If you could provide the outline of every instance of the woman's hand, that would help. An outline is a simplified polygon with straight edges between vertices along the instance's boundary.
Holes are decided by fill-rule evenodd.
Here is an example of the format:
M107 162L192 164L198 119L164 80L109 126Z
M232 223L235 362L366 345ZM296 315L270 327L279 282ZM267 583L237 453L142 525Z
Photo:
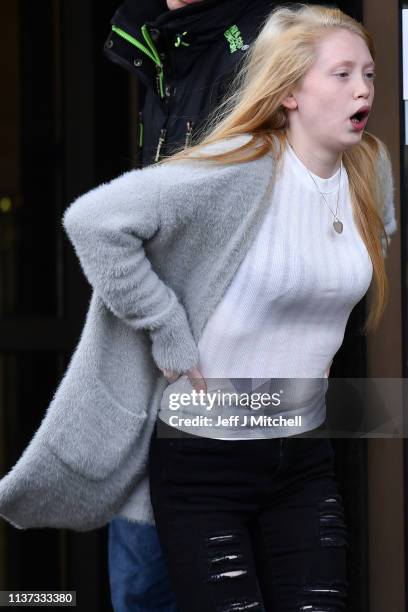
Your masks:
M207 394L207 387L206 382L201 372L198 367L194 367L189 369L186 373L194 389L198 391L202 390ZM165 369L166 370L162 370L164 375L170 383L175 382L182 374Z

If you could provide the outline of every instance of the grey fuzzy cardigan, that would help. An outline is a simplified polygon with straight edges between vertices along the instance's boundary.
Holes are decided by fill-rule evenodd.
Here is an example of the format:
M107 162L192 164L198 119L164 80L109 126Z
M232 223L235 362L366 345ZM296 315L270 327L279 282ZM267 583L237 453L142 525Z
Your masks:
M199 362L197 344L205 324L226 290L261 225L270 202L275 163L270 153L254 161L224 166L197 160L186 161L131 170L77 198L65 211L63 224L93 291L83 330L70 362L38 429L17 462L0 481L0 515L17 528L50 527L85 531L101 527L119 514L132 520L154 524L148 485L148 449L163 391L169 384L159 369L164 368L184 372ZM382 147L378 163L379 186L382 195L384 224L388 236L396 230L393 199L394 191L391 165ZM235 148L250 137L243 135L211 145L215 149Z

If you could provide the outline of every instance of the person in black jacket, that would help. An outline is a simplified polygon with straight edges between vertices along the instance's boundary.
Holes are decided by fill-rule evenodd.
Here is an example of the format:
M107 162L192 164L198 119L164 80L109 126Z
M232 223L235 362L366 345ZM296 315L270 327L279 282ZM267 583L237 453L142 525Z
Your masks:
M104 46L106 56L136 76L139 83L139 141L142 167L156 162L180 148L193 143L194 137L221 101L247 52L273 7L278 3L271 0L166 0L127 0L116 11L111 21L111 30ZM109 569L112 603L116 612L135 611L172 612L177 609L161 551L155 527L132 522L131 512L127 507L109 524Z
M218 105L231 82L233 76L268 14L276 3L271 0L199 0L189 3L178 0L167 0L168 7L183 6L174 10L166 10L166 2L162 0L127 0L116 12L111 21L112 29L105 43L104 52L109 59L119 64L136 76L140 84L140 123L141 167L151 164L180 147L188 145L211 112Z

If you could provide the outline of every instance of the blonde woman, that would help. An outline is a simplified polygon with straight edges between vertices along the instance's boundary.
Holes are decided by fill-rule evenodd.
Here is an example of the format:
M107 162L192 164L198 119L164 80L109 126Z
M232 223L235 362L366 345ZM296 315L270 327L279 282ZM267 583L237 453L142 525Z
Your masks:
M229 148L210 158L220 163L238 164L277 150L275 183L265 219L237 273L209 319L199 341L200 366L185 373L190 379L229 377L327 377L330 362L340 346L351 309L363 297L374 279L375 297L367 327L368 331L378 324L385 300L386 286L381 238L382 226L375 200L377 138L363 131L374 99L374 47L371 37L362 26L337 9L300 5L275 9L266 22L241 73L236 93L226 102L222 119L198 145L173 157L173 161L190 160L192 153L204 160L203 146L236 136L245 144L238 150ZM304 610L346 610L347 582L346 560L347 534L340 495L334 477L332 447L327 438L293 439L288 428L266 439L235 440L234 421L230 421L230 440L226 425L223 437L197 439L153 437L150 455L150 488L159 536L179 605L182 612L249 610L287 611ZM324 403L320 402L321 410L309 405L309 430L317 429L324 422ZM176 420L163 414L162 421L182 424L180 411ZM171 382L178 378L177 372L165 371ZM395 230L394 222L388 219L388 234ZM174 385L173 391L187 388Z
M103 498L92 482L73 508L65 508L72 524L100 524L115 511L134 520L150 521L147 484L162 549L181 612L346 610L348 584L346 562L348 540L341 496L334 476L331 440L312 435L325 424L324 394L306 386L302 402L285 406L285 413L301 412L302 422L297 428L270 425L236 428L231 419L220 428L203 426L198 437L176 437L174 432L189 431L182 416L206 416L206 406L180 407L176 421L170 418L169 393L197 386L208 392L213 380L230 381L240 390L242 381L326 381L333 356L341 345L350 311L373 284L373 299L365 331L377 327L388 297L384 261L388 236L395 231L392 172L386 147L364 129L374 98L374 44L364 27L338 9L293 3L273 10L248 55L233 92L197 144L152 167L130 172L78 199L67 211L63 222L91 284L113 314L127 323L118 331L112 318L104 318L103 340L83 357L83 367L93 364L100 405L85 408L94 411L89 453L85 447L74 469L99 479L112 475ZM48 444L67 464L74 465L75 448L61 428ZM159 437L153 428L161 423L169 437ZM142 461L153 431L148 464ZM90 430L76 426L83 443ZM100 304L94 295L89 321ZM110 410L99 411L110 397ZM150 398L146 413L141 398ZM149 480L140 480L148 465ZM139 426L130 416L138 411ZM73 420L71 403L65 408Z

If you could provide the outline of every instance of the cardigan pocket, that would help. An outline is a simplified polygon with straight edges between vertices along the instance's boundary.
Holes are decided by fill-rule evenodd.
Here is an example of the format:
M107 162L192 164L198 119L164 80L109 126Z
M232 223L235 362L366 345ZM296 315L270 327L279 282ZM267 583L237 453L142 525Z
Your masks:
M112 396L99 379L93 379L91 386L80 397L73 400L72 394L65 394L56 399L56 404L53 408L53 419L48 419L47 427L48 431L45 442L52 453L75 472L92 481L99 481L104 479L117 469L126 458L140 434L147 417L146 411L135 414L126 409Z

